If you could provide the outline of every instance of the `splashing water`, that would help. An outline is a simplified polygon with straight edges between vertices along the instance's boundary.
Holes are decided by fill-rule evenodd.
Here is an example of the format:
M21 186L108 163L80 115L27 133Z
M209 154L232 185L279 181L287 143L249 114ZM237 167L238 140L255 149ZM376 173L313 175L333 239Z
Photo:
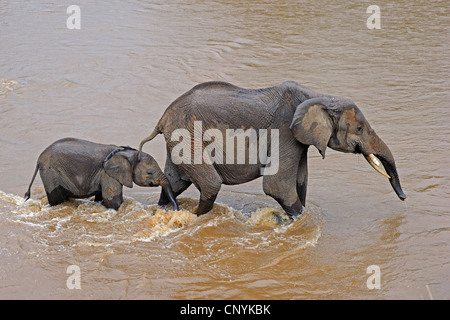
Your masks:
M243 275L260 278L262 274L276 270L280 263L295 263L308 247L315 246L320 238L323 222L319 209L313 206L292 222L280 208L262 207L250 212L244 212L217 202L210 213L198 217L192 213L197 206L198 199L186 198L178 199L180 210L175 211L154 205L147 205L129 197L124 197L124 201L117 212L89 199L74 199L54 207L50 207L42 187L35 187L33 198L25 202L22 197L0 191L0 224L8 236L0 237L0 247L9 248L0 253L14 267L3 276L6 286L13 286L27 279L29 270L42 270L47 275L48 297L55 295L54 290L61 287L67 266L73 264L79 265L83 273L89 280L84 279L82 297L91 292L93 296L106 296L101 290L106 286L101 280L118 277L125 280L126 291L140 297L160 298L165 297L175 298L186 296L168 289L167 281L180 284L184 281L205 289L218 286L216 281L230 281ZM196 290L189 291L189 297L202 297L204 290L200 288L197 296ZM117 286L114 292L120 292L123 285L119 282L105 287ZM140 280L138 285L132 283L137 274ZM37 286L36 297L41 297L42 293ZM33 296L29 291L27 297Z
M176 211L162 208L155 205L146 205L128 197L124 197L124 201L118 211L107 208L91 200L83 199L72 199L62 204L52 207L48 205L47 199L42 190L39 199L25 201L21 197L0 191L0 201L11 206L11 216L8 218L16 223L34 226L46 231L51 238L67 238L71 233L73 240L78 239L78 245L110 245L114 243L128 243L136 241L152 241L166 236L170 234L196 225L217 226L231 222L241 228L253 231L262 229L267 230L274 230L277 234L298 224L301 220L292 222L286 214L279 208L260 208L250 213L243 213L224 204L216 203L210 214L199 217L193 213L198 201L191 198L179 198L180 210ZM307 212L304 216L311 217ZM315 222L320 225L320 221Z
M2 95L6 95L7 93L12 91L20 87L20 85L17 81L13 80L4 79L0 79L0 96Z

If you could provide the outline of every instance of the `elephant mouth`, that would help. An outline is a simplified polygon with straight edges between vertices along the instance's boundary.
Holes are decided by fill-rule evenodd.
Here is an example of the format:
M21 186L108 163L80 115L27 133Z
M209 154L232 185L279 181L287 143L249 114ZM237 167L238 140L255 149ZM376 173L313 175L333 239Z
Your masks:
M379 173L389 179L391 178L381 167L381 163L379 159L372 153L368 154L364 154L359 144L356 144L356 145L353 152L355 154L363 154L368 163Z
M150 179L146 181L148 181L148 186L151 187L155 187L162 186L162 180L158 178L154 179Z
M355 154L362 154L362 152L361 148L359 144L356 144L356 145L353 152Z

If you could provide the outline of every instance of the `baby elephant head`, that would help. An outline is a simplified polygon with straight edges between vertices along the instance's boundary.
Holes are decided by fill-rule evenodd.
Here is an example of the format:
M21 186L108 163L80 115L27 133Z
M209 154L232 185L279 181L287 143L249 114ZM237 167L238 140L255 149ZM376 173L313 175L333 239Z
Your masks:
M122 147L114 150L106 157L103 163L103 168L107 174L129 188L133 188L133 182L140 186L147 187L161 186L168 197L174 206L174 210L178 210L178 205L169 182L167 178L153 157L146 153L142 153L139 161L138 158L138 151L128 147Z
M298 141L306 145L314 145L319 151L323 158L325 157L325 151L327 146L335 150L343 152L363 154L366 159L372 166L376 170L388 178L399 199L404 200L406 197L402 190L393 155L385 143L379 138L357 106L350 100L346 100L336 97L320 97L307 100L300 104L296 109L291 125L291 130ZM381 163L386 171L386 173L381 167Z

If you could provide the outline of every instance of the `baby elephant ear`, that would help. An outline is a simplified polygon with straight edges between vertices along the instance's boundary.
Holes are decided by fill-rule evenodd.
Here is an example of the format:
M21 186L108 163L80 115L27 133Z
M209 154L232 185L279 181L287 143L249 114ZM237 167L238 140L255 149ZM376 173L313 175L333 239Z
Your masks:
M126 187L133 188L132 171L132 167L130 161L126 155L122 152L116 152L112 151L113 155L106 158L103 164L103 167L106 173L111 177L115 179L123 185L128 186Z
M327 110L330 100L327 98L314 98L305 101L296 108L290 127L296 139L303 144L308 145L314 145L319 151L323 158L325 158L325 151L332 133L332 121L328 111Z

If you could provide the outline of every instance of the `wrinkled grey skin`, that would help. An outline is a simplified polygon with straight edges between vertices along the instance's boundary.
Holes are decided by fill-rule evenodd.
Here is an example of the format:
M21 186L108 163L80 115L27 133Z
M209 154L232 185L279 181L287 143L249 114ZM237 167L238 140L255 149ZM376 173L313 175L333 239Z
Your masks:
M171 134L175 129L186 128L193 136L193 122L201 119L204 130L212 128L219 129L225 135L225 129L279 129L279 171L273 175L263 175L263 189L266 194L274 198L292 218L303 212L306 201L307 181L308 177L307 158L308 147L313 144L325 158L326 146L338 151L352 153L359 153L365 156L374 155L383 165L388 174L391 185L401 200L406 198L401 188L393 156L387 146L372 129L360 110L352 101L315 92L295 82L290 81L277 86L261 89L246 89L222 82L208 82L196 86L173 102L166 110L151 135L140 142L140 152L144 143L151 140L160 133L164 135L167 147L167 156L165 171L176 197L193 183L200 191L200 199L197 214L204 214L211 209L222 184L238 184L250 181L260 177L260 169L264 164L183 164L175 165L171 159L171 151L178 142L171 142ZM164 204L169 201L167 195L162 191L159 203Z
M123 202L122 185L133 188L133 181L140 186L156 186L161 185L171 200L176 210L178 209L170 184L155 160L149 155L143 152L141 159L137 162L137 150L127 147L100 144L73 138L64 138L53 143L42 152L38 159L35 171L27 192L24 197L28 200L31 194L30 190L38 170L44 185L49 204L53 206L61 203L70 198L83 198L95 196L95 201L102 201L104 206L117 210Z

